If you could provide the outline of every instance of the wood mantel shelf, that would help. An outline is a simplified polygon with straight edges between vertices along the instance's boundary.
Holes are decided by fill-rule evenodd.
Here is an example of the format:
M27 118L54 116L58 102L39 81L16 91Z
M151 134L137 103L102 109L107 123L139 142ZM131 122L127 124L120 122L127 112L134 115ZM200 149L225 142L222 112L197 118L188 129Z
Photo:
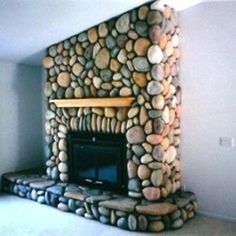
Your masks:
M54 104L58 107L71 107L69 108L76 107L130 107L132 103L135 99L135 97L117 97L113 98L94 98L74 99L53 99L48 102L52 103L56 103Z

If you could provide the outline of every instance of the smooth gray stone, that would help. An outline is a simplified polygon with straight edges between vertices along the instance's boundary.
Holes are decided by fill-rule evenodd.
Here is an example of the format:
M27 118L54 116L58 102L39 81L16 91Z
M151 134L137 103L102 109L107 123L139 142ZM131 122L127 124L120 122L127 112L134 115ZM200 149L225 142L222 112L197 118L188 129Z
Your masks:
M140 156L144 155L145 151L143 147L140 145L134 145L132 146L132 150L137 156L141 157Z
M74 89L72 87L68 87L65 92L65 97L68 98L73 98L74 96Z
M39 196L37 200L37 202L41 203L39 204L44 204L45 202L45 197L43 196Z
M77 38L79 42L83 42L87 40L87 36L86 32L82 32L84 33L80 33Z
M85 214L85 209L83 208L79 208L75 211L77 215L82 216Z
M117 225L119 228L126 229L128 228L128 224L127 221L125 217L122 217L117 220Z
M110 91L109 95L112 97L114 97L118 95L119 91L119 89L118 88L114 88Z
M137 220L135 216L131 214L130 214L128 218L128 226L130 230L135 231L137 228Z
M109 217L103 216L103 215L99 217L99 221L104 224L109 224L110 222L110 221Z
M93 45L91 44L87 47L86 48L84 54L84 56L87 60L91 60L93 55Z
M106 45L108 49L111 49L115 47L116 43L116 41L114 37L110 35L108 35L105 40Z
M54 45L50 47L49 46L49 51L48 51L50 56L55 57L57 54L56 46Z
M52 168L51 173L51 177L53 180L57 180L59 176L59 171L57 167L58 166L56 166Z
M173 229L177 229L182 227L184 223L182 219L180 218L176 220L171 224L171 228Z
M50 194L50 203L52 204L49 204L55 207L57 207L58 203L59 203L58 196L54 194Z
M54 186L47 188L47 191L53 194L58 195L63 195L64 186L63 188L63 186L55 185Z
M45 189L55 184L55 181L53 180L46 180L45 178L45 181L35 182L30 183L30 185L28 185L32 188L39 189Z
M98 195L94 196L91 196L87 198L86 197L86 201L91 204L92 204L102 201L106 200L111 199L111 196L109 195Z
M52 152L51 145L45 145L44 152L47 159L48 159L52 156Z
M135 70L136 70L140 72L149 72L150 70L150 65L147 59L148 58L142 57L136 57L133 59L133 63Z
M98 208L99 213L103 215L108 216L110 215L110 210L104 207L101 206L99 207Z
M158 110L149 110L148 112L148 116L152 119L154 119L160 117L161 117L162 113L162 111Z
M137 178L135 178L130 180L129 179L128 188L131 192L132 191L136 192L140 192L141 188L141 184L139 179Z
M68 202L68 207L70 211L75 212L76 208L75 200L71 199L69 199Z
M62 196L60 196L59 199L60 202L67 204L68 203L68 199L66 197Z
M58 99L62 99L63 98L65 93L65 89L61 87L59 87L56 94Z
M130 25L130 17L129 13L127 13L122 15L121 15L116 22L115 26L116 26L117 31L122 34L125 33L127 33L129 31Z
M121 74L126 78L130 79L131 77L131 73L127 66L128 65L123 65L120 70Z
M141 36L143 37L147 37L148 35L148 26L146 22L144 21L137 21L134 26L135 27L135 31Z
M92 205L91 204L91 209L93 216L97 219L98 219L100 215L96 206Z
M105 70L101 70L100 75L103 81L108 82L110 82L112 79L112 74L111 70L107 69L103 69Z
M180 219L181 214L180 210L178 210L170 214L171 220L174 221L178 219L179 217Z

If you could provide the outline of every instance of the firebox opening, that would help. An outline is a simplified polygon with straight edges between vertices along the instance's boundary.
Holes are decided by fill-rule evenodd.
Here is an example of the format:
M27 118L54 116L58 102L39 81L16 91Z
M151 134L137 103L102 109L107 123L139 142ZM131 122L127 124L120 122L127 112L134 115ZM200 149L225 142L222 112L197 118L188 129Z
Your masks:
M103 189L111 190L124 193L127 192L127 179L126 156L126 139L124 135L120 134L113 134L82 132L71 132L68 134L69 152L69 156L70 180L73 182L85 185L97 187Z

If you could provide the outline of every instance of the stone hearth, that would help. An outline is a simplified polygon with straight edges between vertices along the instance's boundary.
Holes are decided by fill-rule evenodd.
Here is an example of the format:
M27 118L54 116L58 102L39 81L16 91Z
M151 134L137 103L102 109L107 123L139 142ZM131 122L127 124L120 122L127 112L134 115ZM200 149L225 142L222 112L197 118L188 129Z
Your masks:
M70 211L90 219L96 219L103 223L117 226L121 228L137 231L152 231L157 232L171 228L175 229L181 227L185 221L194 217L197 207L196 199L193 193L181 191L180 154L180 132L181 90L178 75L179 57L178 38L179 30L176 14L173 9L156 1L142 6L98 25L49 47L46 56L43 61L47 77L45 88L45 93L47 100L47 105L45 129L46 133L46 174L26 173L5 174L4 179L4 190L43 203L54 206L64 211ZM128 176L128 194L124 196L107 191L90 188L76 184L69 183L69 158L67 136L69 131L125 134L127 141L127 151L126 155L127 165L126 171ZM57 106L52 100L64 99L109 98L130 98L134 99L131 106L115 107L110 106L64 107Z
M36 201L41 204L46 204L57 208L66 212L72 212L79 216L84 216L85 218L99 220L101 223L108 224L133 231L144 231L159 232L165 229L178 229L188 220L194 217L197 208L197 204L194 193L179 191L160 202L155 203L140 199L139 200L125 196L115 194L109 191L103 191L99 189L93 189L83 186L55 181L48 178L48 176L41 174L45 171L30 170L21 172L5 174L3 177L3 190L31 200Z

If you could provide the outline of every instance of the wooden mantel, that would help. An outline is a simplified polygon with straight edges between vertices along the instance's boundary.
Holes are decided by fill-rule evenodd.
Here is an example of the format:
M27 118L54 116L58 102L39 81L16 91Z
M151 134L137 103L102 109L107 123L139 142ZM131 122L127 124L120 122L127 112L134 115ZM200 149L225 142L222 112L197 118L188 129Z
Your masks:
M116 97L114 98L93 98L73 99L53 99L48 101L51 103L55 103L57 107L71 107L69 108L76 107L130 107L132 103L135 99L135 97Z

